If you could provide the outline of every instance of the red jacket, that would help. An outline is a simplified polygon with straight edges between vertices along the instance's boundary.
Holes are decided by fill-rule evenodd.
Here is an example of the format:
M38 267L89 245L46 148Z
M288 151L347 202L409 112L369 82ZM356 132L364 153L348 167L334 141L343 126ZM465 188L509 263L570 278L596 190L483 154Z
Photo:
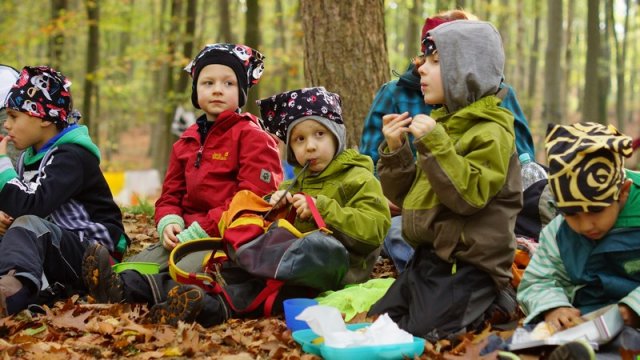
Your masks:
M221 215L226 209L233 195L239 190L248 189L259 195L263 196L276 190L283 177L280 159L276 141L261 128L256 117L248 113L238 114L231 111L225 111L219 115L206 137L199 168L195 167L196 157L201 145L197 124L190 126L173 146L172 151L163 185L162 193L155 205L155 219L157 224L164 216L172 214L181 216L185 222L185 228L195 221L211 236L219 236L218 225Z

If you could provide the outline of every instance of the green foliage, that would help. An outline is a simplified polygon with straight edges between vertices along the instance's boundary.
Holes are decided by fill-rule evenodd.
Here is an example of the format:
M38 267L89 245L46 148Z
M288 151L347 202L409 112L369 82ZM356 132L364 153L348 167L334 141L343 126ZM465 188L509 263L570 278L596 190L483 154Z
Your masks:
M153 218L155 210L154 204L146 199L138 199L138 203L134 205L128 206L123 206L121 212L136 215L140 215L142 214Z

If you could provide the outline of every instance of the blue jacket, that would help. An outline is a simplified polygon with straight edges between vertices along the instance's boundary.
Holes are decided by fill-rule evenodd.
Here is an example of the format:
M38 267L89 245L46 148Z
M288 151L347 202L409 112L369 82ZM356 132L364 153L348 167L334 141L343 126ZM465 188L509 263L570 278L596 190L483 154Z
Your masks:
M379 158L378 148L384 139L382 132L382 117L387 114L409 112L410 117L419 114L429 115L435 106L426 104L420 91L419 78L413 72L414 67L412 63L405 73L397 80L393 80L382 85L375 97L365 120L359 147L360 152L371 157L376 165ZM500 106L510 110L514 116L516 143L518 154L529 153L532 159L535 158L533 142L528 123L516 98L515 91L508 85L503 83L509 90L506 96L502 101ZM412 137L409 142L415 156L415 150Z

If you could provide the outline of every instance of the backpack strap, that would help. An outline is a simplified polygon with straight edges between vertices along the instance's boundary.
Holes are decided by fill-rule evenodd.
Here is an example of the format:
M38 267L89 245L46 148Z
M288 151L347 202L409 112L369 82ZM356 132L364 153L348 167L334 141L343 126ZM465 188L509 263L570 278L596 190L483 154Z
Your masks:
M303 195L304 195L310 210L312 214L312 216L319 230L320 230L327 234L331 234L332 232L328 229L324 220L318 210L313 200L309 194L303 193Z
M176 281L183 284L189 284L196 285L211 293L217 294L223 291L219 283L206 272L190 273L178 267L177 264L181 259L191 253L201 251L211 251L213 256L217 250L223 250L221 239L217 238L202 238L182 243L175 247L171 252L169 258L169 272L171 277Z

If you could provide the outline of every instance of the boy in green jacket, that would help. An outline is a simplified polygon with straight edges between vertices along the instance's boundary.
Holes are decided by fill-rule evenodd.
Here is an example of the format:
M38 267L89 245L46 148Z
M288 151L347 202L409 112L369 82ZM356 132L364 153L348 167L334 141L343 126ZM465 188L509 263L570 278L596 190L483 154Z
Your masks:
M379 182L373 174L373 164L371 158L351 149L345 149L346 131L342 118L340 97L321 87L287 91L259 101L262 118L268 131L272 132L287 144L286 159L293 166L296 175L303 172L289 193L281 189L270 197L270 203L277 208L291 203L297 212L295 227L304 232L312 230L314 225L313 221L308 221L311 215L303 192L311 196L320 214L335 237L345 245L350 255L350 269L343 280L344 284L364 282L368 279L379 253L384 237L390 226L390 213ZM289 188L291 180L281 183L280 189ZM302 166L309 162L308 169Z
M388 114L383 117L385 142L379 147L378 171L386 198L403 209L403 238L417 250L413 259L384 296L370 310L370 315L387 313L402 328L415 335L435 340L483 326L485 321L497 322L508 321L515 312L515 295L510 283L515 247L514 229L516 217L522 206L520 168L515 143L513 115L501 106L500 87L503 76L504 54L499 33L489 22L460 20L442 24L428 32L423 39L426 51L417 64L425 103L442 106L429 115ZM414 161L407 139L409 133L413 135L418 158Z

